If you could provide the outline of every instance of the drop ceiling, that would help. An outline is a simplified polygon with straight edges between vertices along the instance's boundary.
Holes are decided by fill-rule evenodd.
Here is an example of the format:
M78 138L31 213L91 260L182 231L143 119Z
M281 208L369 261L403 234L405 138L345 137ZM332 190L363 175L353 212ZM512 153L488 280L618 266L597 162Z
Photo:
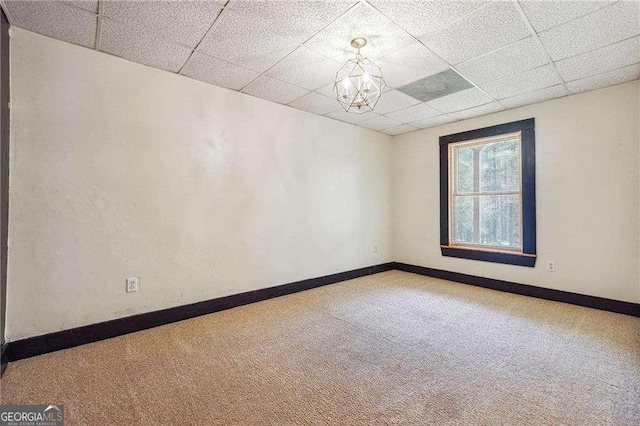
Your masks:
M404 133L638 79L640 71L640 0L601 1L481 1L359 0L99 1L34 1L0 0L12 25L81 46L320 115L392 135ZM332 95L332 81L343 62L354 55L349 40L362 35L370 41L362 53L380 65L388 87L375 111L360 115L345 113ZM419 91L441 77L452 78L462 77L456 87L469 87L435 99Z

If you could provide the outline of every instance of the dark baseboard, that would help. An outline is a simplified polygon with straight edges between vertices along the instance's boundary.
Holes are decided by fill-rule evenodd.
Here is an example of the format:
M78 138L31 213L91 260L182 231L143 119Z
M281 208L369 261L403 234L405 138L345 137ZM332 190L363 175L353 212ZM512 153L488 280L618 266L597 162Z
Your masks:
M196 303L127 317L10 342L3 358L3 369L5 358L10 362L63 349L69 348L159 326L252 303L322 286L394 269L392 262L330 275L228 296Z
M0 377L3 374L7 367L8 361L8 345L7 343L3 343L0 347Z
M505 281L395 262L392 262L330 275L200 302L132 316L76 328L6 343L2 347L2 373L8 363L26 358L102 340L240 306L310 289L394 269L466 284L522 295L562 302L633 316L640 317L640 304L620 301L532 286Z
M470 275L395 262L394 267L399 270L446 280L492 289L517 294L577 305L623 314L640 317L640 304L609 299L551 289Z

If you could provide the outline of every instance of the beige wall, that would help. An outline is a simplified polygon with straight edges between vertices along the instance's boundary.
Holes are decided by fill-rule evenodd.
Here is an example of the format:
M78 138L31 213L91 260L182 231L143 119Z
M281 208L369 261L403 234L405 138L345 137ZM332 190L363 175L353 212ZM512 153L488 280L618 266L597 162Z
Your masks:
M139 65L14 28L12 40L12 133L7 338L14 340L106 320L391 261L401 262L640 303L640 174L640 118L638 81L439 127L394 138ZM535 116L537 136L538 264L534 269L441 257L439 249L439 205L438 136ZM125 294L124 278L137 275L142 280L140 293ZM544 271L548 260L556 261L556 273Z
M150 68L14 28L11 41L12 56L11 191L7 338L13 340L106 320L391 261L390 241L391 137ZM140 276L140 293L125 294L125 277Z
M393 255L395 261L561 290L632 302L640 302L639 201L639 96L638 81L624 84L412 133L394 138L393 165ZM535 268L496 264L441 256L439 245L439 136L529 118L536 118L536 176L538 261ZM556 262L556 272L546 272L547 261Z

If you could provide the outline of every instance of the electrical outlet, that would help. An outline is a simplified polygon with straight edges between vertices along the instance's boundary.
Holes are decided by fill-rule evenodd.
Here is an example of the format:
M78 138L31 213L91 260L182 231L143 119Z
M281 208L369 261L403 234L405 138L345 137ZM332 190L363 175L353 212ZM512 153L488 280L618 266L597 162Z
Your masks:
M549 261L547 264L547 271L550 272L555 272L555 263L553 261Z
M378 253L378 247L376 244L374 247L374 253Z
M137 292L139 289L138 282L138 278L136 277L131 277L126 279L126 289L127 293L133 292Z

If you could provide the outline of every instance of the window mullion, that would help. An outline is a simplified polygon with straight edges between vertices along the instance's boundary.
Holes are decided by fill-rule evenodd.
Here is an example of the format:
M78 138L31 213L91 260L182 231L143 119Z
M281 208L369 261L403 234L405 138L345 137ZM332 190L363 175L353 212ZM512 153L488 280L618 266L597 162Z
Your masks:
M473 242L479 245L480 239L480 203L479 196L475 195L473 199ZM477 146L472 148L473 154L473 158L474 176L473 180L474 192L476 194L480 192L480 152L481 146Z

